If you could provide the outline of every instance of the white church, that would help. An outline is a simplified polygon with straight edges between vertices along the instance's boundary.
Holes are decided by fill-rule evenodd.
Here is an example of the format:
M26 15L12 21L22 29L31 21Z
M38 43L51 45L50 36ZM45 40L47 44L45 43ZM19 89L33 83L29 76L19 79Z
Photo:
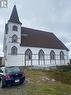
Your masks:
M48 66L46 67L50 66L63 65L68 63L69 61L68 55L69 51L67 47L52 33L45 31L38 30L24 27L23 28L22 24L19 19L16 7L15 5L13 9L10 17L7 24L5 26L4 43L3 50L4 54L3 63L4 64L7 66Z

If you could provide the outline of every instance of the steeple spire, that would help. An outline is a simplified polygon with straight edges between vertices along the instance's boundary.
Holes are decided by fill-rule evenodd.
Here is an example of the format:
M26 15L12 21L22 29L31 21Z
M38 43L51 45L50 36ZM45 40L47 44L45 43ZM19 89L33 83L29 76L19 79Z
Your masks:
M8 21L9 22L17 23L18 24L22 24L19 20L18 13L17 12L16 5L14 5L10 18Z

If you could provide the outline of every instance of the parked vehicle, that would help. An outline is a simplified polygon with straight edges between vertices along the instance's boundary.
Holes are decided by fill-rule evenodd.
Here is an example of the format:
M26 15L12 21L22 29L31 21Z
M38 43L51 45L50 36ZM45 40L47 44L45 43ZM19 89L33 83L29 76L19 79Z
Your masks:
M24 69L22 69L19 67L1 67L0 70L0 84L2 88L3 88L7 86L11 86L17 84L22 84L25 80L25 74L23 70Z

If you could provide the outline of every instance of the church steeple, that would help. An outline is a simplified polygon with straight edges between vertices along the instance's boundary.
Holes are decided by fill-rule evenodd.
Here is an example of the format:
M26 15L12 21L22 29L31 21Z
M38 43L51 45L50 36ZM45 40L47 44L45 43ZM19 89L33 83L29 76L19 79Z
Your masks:
M16 5L14 5L10 18L8 21L9 22L17 23L18 24L22 24L19 19L16 7Z

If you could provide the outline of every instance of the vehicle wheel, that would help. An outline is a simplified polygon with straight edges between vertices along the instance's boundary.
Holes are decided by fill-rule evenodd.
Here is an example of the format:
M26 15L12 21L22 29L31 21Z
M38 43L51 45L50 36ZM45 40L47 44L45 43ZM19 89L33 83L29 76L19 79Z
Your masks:
M5 83L2 79L0 82L0 86L1 88L5 88Z
M24 77L24 80L20 83L23 84L25 80L25 79Z

